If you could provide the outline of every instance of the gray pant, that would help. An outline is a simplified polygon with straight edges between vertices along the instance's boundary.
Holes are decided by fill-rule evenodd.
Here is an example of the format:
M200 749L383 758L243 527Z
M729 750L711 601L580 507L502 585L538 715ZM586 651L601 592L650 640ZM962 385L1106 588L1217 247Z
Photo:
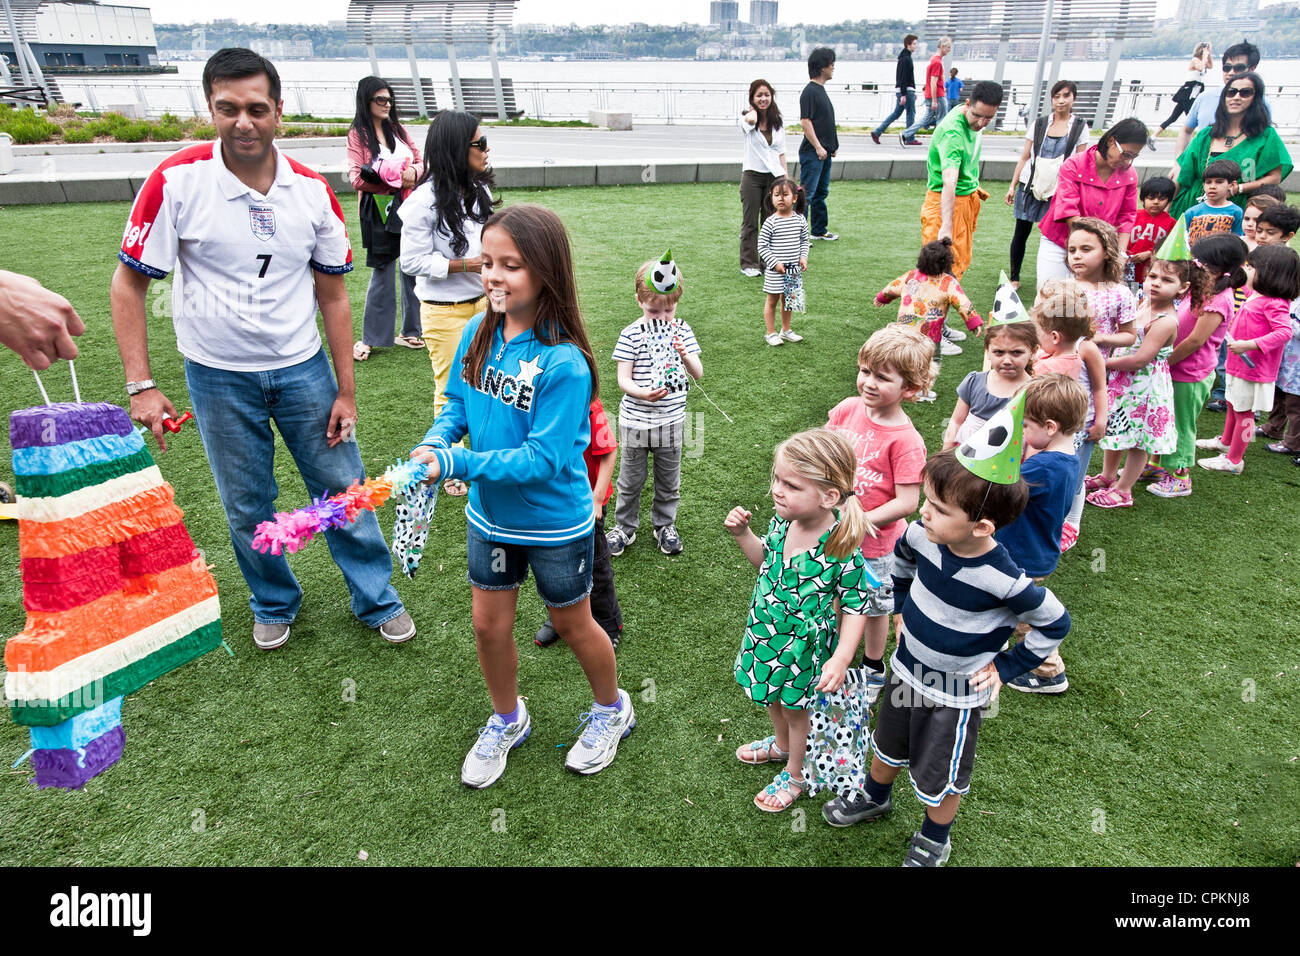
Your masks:
M763 198L776 177L769 173L747 170L742 172L740 190L742 205L742 224L740 254L740 267L762 269L762 263L757 251L757 242L760 229L768 215L763 205Z
M394 282L394 272L401 289L402 321L402 335L420 338L422 334L420 315L420 303L415 293L415 278L402 272L396 259L385 265L372 268L364 309L362 342L373 348L392 346L395 338L394 331L396 323L397 297Z
M679 500L681 463L684 434L684 422L650 430L619 426L621 461L619 467L615 516L617 527L630 537L639 526L640 497L647 475L647 458L652 452L654 459L654 477L652 519L655 530L674 523Z

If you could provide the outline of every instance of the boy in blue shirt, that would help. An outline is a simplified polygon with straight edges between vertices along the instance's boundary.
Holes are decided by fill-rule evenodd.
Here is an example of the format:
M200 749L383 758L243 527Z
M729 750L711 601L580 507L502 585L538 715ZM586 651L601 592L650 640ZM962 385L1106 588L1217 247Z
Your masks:
M1087 421L1088 395L1077 381L1063 374L1050 374L1034 379L1025 389L1024 438L1027 455L1020 472L1030 491L1029 503L1019 517L993 535L1009 551L1012 560L1039 584L1056 569L1060 556L1061 531L1079 481L1074 437ZM1007 686L1024 692L1058 694L1069 689L1063 662L1054 648L1040 666L1007 682ZM1028 628L1018 627L1016 635L1021 637Z
M1243 223L1244 209L1231 201L1230 197L1241 176L1240 164L1230 160L1215 160L1207 165L1203 175L1204 200L1185 211L1184 217L1189 245L1210 235L1229 232L1238 236L1244 236Z
M958 79L958 69L954 67L950 69L950 79L945 83L946 96L950 109L955 108L958 104L961 98L961 94L964 84L962 80Z

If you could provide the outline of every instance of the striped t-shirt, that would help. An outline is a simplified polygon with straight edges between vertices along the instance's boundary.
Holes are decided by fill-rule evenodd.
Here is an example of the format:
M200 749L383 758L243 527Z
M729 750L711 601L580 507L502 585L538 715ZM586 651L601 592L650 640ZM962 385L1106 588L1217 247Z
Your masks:
M675 425L684 421L687 392L691 381L673 344L674 337L681 340L688 354L699 354L701 350L689 324L679 318L669 320L642 317L622 330L613 353L615 362L632 362L632 381L639 387L648 389L667 388L669 393L655 403L624 394L619 405L619 427L649 429Z
M1060 643L1071 628L1069 614L1050 590L1037 585L1015 564L1002 544L978 558L962 558L928 539L921 521L912 522L896 544L893 574L895 612L903 615L898 646L891 660L891 672L924 697L946 707L969 708L986 705L992 692L970 690L969 678L992 661L1004 683L1039 666ZM1027 636L1009 650L1000 650L1021 620L1031 626Z
M758 253L769 271L779 264L786 265L797 263L809 255L810 247L806 221L803 217L795 215L784 217L772 214L764 221L760 230L758 242Z

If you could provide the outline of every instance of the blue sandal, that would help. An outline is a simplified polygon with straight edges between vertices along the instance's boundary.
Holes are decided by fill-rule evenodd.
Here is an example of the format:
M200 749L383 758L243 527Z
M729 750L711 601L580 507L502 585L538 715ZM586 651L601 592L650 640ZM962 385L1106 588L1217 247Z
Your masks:
M737 759L742 763L754 765L775 761L784 761L788 759L789 754L775 745L775 738L773 734L764 739L752 742L737 749L736 754Z
M754 798L755 805L761 810L771 813L779 813L786 809L805 792L807 784L803 779L796 781L791 778L788 771L782 770L764 790ZM765 795L771 797L777 797L781 805L777 807L769 806L761 802L759 798Z

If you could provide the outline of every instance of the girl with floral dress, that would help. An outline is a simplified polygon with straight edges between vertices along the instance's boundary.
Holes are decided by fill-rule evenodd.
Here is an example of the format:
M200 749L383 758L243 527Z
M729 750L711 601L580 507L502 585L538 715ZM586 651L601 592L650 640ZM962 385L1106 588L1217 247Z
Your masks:
M1110 374L1108 393L1110 409L1106 433L1099 443L1104 452L1102 473L1085 478L1089 503L1102 508L1132 507L1132 490L1146 466L1148 455L1172 453L1177 447L1172 380L1168 361L1178 329L1174 300L1189 291L1183 273L1164 260L1155 259L1144 282L1145 297L1137 314L1137 342L1116 350L1105 364Z
M745 555L759 571L745 633L735 664L735 679L754 702L766 708L775 733L737 749L737 758L748 765L779 761L785 766L753 802L766 813L783 811L808 788L803 773L811 711L818 691L835 691L842 685L864 631L872 593L882 585L871 573L858 546L865 534L876 533L853 492L858 459L845 435L821 428L794 435L776 447L772 472L771 492L776 513L763 540L749 529L750 511L736 506L723 522ZM842 634L837 632L836 599L843 614Z

